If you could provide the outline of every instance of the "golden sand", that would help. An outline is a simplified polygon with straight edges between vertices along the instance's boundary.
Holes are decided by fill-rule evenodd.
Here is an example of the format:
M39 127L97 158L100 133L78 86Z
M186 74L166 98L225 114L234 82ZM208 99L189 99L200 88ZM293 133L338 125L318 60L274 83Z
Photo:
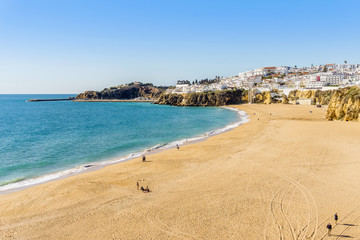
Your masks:
M331 239L342 238L360 239L360 124L356 122L330 122L325 120L325 111L310 106L275 105L240 105L236 107L250 114L250 122L242 125L231 131L210 138L202 142L181 147L179 151L173 149L147 156L148 162L142 163L140 159L108 166L102 169L43 184L10 194L0 195L0 239L222 239L328 239L326 225L330 222L333 226ZM137 180L143 186L148 185L152 193L143 193L135 188ZM333 217L337 211L340 221L335 226Z

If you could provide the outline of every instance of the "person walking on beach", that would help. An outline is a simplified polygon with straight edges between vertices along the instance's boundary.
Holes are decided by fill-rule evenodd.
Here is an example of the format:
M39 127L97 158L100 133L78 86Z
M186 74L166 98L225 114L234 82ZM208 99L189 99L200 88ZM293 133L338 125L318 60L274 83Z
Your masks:
M176 147L179 152L179 148L180 148L178 144L177 143Z
M328 225L326 227L328 230L328 236L332 235L331 234L332 226L329 222Z
M142 157L142 162L145 162L146 160L146 158L144 154Z
M334 216L335 222L335 224L337 224L338 218L338 216L336 212Z

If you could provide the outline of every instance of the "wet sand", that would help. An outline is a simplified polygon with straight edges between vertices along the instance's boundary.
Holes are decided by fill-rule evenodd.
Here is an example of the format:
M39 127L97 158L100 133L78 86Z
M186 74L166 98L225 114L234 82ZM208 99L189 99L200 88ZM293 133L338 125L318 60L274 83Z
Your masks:
M275 105L240 105L236 107L250 114L250 121L234 129L201 142L180 147L180 151L171 149L148 156L144 163L138 158L127 162L111 165L96 171L85 173L32 187L21 191L0 196L0 239L328 239L325 226L330 222L334 227L331 239L360 238L360 189L358 185L360 178L360 126L359 122L330 122L325 120L325 111L311 106ZM149 186L151 193L143 193L135 188L137 180L144 187ZM340 221L335 226L333 217L337 211Z

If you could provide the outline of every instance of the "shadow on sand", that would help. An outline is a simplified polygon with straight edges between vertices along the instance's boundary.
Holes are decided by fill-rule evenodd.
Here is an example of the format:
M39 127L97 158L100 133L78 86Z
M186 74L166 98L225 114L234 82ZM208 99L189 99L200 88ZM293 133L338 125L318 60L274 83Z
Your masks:
M357 226L359 225L351 224L343 223L345 224L341 224L339 225L352 226Z
M331 234L330 236L336 237L349 238L354 238L354 237L347 235L339 235Z

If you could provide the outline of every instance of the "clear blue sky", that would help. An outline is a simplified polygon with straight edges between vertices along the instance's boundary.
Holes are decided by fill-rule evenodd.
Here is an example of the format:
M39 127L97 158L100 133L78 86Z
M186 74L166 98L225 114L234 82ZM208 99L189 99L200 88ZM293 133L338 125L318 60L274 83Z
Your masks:
M179 79L194 80L218 75L225 76L235 75L243 71L265 66L289 65L308 66L312 64L341 63L346 60L350 63L360 63L359 25L360 21L360 0L300 0L247 1L235 0L120 0L116 1L66 0L57 1L41 0L0 0L0 93L76 93L91 89L96 90L133 81L151 82L157 85L172 85Z

